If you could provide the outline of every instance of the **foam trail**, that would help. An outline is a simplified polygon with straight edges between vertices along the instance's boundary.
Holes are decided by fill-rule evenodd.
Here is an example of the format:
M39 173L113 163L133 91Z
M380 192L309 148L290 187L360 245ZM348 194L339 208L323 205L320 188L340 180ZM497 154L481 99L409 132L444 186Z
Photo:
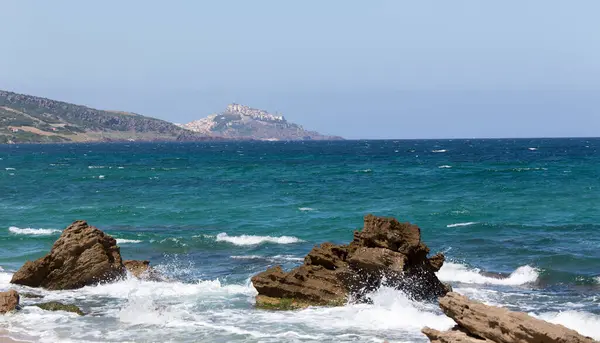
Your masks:
M243 246L248 245L256 245L264 243L286 244L290 244L294 243L303 242L304 241L296 237L290 236L282 236L278 237L266 236L244 235L236 236L230 236L226 233L219 233L216 238L216 241L221 241L231 243L235 245Z
M41 229L27 228L20 228L12 226L8 229L11 233L15 234L24 235L51 235L57 233L62 232L62 230L54 229L45 229L39 228Z
M304 212L308 211L312 211L316 210L314 208L306 207L302 207L300 208L299 209L299 210Z
M143 241L140 240L126 239L116 238L117 245L118 244L127 244L131 243L131 244L135 243L139 243Z
M539 275L538 270L528 265L522 266L518 268L506 278L496 278L482 275L480 270L476 268L469 268L464 265L450 262L446 262L436 274L440 280L448 282L455 282L475 284L513 285L522 285L534 282L538 279Z
M441 149L439 150L432 150L433 153L443 153L448 151L445 149Z
M473 225L478 223L476 222L466 222L464 223L458 223L450 224L446 225L447 228L460 227Z
M600 316L592 313L569 310L570 311L540 313L539 315L531 314L534 316L552 323L563 325L578 332L583 335L589 336L597 340L600 340Z
M529 147L531 148L527 148L531 151L535 151L538 150L538 149L534 147Z
M449 165L442 165L437 168L444 169L449 169L453 167Z

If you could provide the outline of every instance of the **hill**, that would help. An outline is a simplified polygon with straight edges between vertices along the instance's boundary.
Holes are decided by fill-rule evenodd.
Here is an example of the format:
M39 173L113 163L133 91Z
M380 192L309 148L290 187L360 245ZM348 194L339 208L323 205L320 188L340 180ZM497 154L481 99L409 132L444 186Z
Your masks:
M192 141L216 139L220 138L192 132L166 121L133 113L101 110L54 100L0 90L0 143L68 142L121 141Z
M206 135L215 135L230 139L280 140L338 140L342 137L324 135L314 131L305 130L302 126L289 122L280 114L273 114L266 111L237 104L230 104L223 112L210 115L208 117L185 124L181 124L180 126L189 130Z

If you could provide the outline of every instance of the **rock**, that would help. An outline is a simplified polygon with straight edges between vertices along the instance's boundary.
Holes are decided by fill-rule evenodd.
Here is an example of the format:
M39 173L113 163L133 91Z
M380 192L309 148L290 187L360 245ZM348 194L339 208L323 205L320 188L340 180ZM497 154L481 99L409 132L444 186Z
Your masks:
M354 233L354 240L348 245L338 245L326 243L314 247L304 259L304 264L288 272L283 271L279 265L254 276L251 281L258 292L256 305L263 308L294 308L313 305L344 305L348 300L359 301L366 301L365 295L383 284L401 289L417 299L432 299L447 293L450 289L437 279L434 272L440 268L444 260L443 255L439 254L432 259L427 259L428 247L420 241L420 230L416 225L402 224L392 218L382 218L369 215L365 217L365 225L363 231Z
M591 338L583 336L576 332L561 325L549 323L520 312L513 312L506 309L487 305L479 302L470 300L464 296L452 292L440 299L440 306L445 314L452 318L459 326L451 331L441 332L427 328L423 329L423 333L427 335L432 342L448 343L461 342L485 343L489 342L504 343L592 343L596 342Z
M115 239L83 221L76 221L64 230L60 237L54 244L49 254L35 261L28 261L13 275L11 283L34 287L41 287L53 290L74 289L102 282L112 281L124 275L125 271L118 246Z
M85 315L84 314L79 307L78 307L74 305L67 305L59 302L53 301L51 302L42 303L34 305L44 310L51 311L63 311L75 313L81 316Z
M146 260L124 260L123 263L127 271L128 271L134 276L138 278L141 278L144 274L148 274L150 272L151 268L149 264L150 264L150 262Z
M2 314L13 311L18 309L19 303L20 298L18 292L14 290L10 290L5 292L0 292L0 314Z
M19 294L24 298L44 298L44 296L42 295L36 294L34 293L24 292Z
M284 272L280 266L273 267L253 277L252 282L260 295L270 298L289 299L294 302L303 304L307 306L312 305L318 305L325 306L345 303L347 295L343 284L340 280L338 276L339 271L334 271L319 265L303 265L288 273ZM257 297L257 306L261 304L260 298Z
M440 270L442 266L445 261L445 257L443 254L439 253L429 258L429 262L433 271L436 272Z
M454 329L447 331L442 332L434 329L428 328L424 328L422 331L430 340L433 343L494 343L489 340L471 336L471 335L464 331L459 329Z

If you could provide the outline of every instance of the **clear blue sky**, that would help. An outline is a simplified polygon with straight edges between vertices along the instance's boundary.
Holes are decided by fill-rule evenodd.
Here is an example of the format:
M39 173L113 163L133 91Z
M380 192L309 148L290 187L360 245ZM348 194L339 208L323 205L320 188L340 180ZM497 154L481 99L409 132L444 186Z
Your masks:
M0 88L58 99L100 108L132 111L176 122L186 122L223 109L231 101L280 112L308 128L353 138L509 137L540 136L600 136L600 0L560 1L546 0L460 1L343 0L263 1L158 1L4 0L0 6Z

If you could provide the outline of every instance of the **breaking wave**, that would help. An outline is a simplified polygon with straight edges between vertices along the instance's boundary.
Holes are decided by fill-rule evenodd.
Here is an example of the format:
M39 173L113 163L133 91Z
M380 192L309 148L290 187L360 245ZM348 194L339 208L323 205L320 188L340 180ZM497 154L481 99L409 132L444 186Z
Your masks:
M577 331L581 334L592 337L597 340L600 340L600 316L592 313L572 310L567 311L542 313L538 315L532 314L534 316L552 323L560 324Z
M285 244L289 244L296 243L304 241L296 237L290 236L282 236L278 237L266 236L244 235L236 236L229 236L226 232L220 233L216 236L216 241L221 242L227 242L232 244L241 246L250 245L256 245L264 243Z
M463 223L458 223L450 224L446 225L447 228L460 227L473 225L478 223L476 222L465 222Z
M118 244L131 244L143 242L141 240L127 239L116 238L117 245Z
M527 265L519 267L507 277L493 277L482 274L481 270L477 268L470 268L464 265L450 262L446 262L437 273L438 278L443 281L450 282L457 282L471 284L483 284L506 285L522 285L535 282L539 277L539 272L537 269Z
M12 226L8 229L11 233L15 234L24 235L51 235L53 234L62 232L62 230L54 229L45 229L41 228L37 229L31 228L20 228Z

